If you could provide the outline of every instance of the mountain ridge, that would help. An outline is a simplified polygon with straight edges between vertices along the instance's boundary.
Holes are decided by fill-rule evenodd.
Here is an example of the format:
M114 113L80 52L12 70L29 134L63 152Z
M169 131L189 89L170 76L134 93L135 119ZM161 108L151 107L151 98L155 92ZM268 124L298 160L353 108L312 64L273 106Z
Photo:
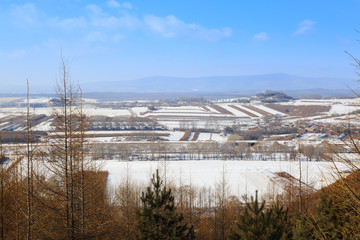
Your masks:
M105 81L93 83L87 83L83 85L83 89L88 92L96 90L97 91L105 91L111 89L111 91L124 92L141 92L145 93L158 92L217 92L240 91L255 91L276 90L280 91L289 90L300 90L313 88L341 89L346 88L346 86L350 84L350 80L338 78L318 77L304 77L278 73L272 74L253 75L239 76L218 76L196 77L175 77L157 76L140 78L132 80L120 81Z
M327 89L329 90L344 89L350 86L355 90L354 82L348 79L324 77L304 77L280 73L274 73L270 74L233 76L215 76L193 77L178 77L156 76L140 78L132 80L113 81L79 82L82 88L83 92L113 92L152 93L174 93L207 92L211 93L220 92L258 92L267 90L282 91L316 89ZM56 85L30 83L30 91L33 93L50 93L54 91ZM26 86L13 85L9 82L0 89L0 93L23 93Z

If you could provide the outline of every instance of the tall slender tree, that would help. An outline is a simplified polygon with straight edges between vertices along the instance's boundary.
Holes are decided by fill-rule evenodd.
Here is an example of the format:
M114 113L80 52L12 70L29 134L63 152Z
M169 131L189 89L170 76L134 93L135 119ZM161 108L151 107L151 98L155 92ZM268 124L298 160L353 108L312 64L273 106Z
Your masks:
M82 95L80 87L72 82L71 78L69 65L61 58L60 69L59 67L60 77L57 83L56 96L52 101L52 105L53 131L48 140L50 147L47 161L45 163L50 172L48 177L43 184L44 190L44 201L50 212L48 219L47 227L48 232L44 234L44 238L48 237L52 235L58 238L65 236L66 239L86 239L96 236L104 236L106 233L105 229L108 225L111 218L103 216L109 213L108 208L109 203L106 200L106 184L107 172L100 172L100 166L86 157L89 144L86 139L86 130L89 124L82 105Z
M32 125L30 111L29 81L27 79L27 102L26 125L27 139L26 158L27 162L26 163L26 169L27 173L26 178L26 183L27 205L27 232L26 230L27 235L26 236L27 240L32 239L32 235L33 215L33 147L32 143L33 139L32 132Z

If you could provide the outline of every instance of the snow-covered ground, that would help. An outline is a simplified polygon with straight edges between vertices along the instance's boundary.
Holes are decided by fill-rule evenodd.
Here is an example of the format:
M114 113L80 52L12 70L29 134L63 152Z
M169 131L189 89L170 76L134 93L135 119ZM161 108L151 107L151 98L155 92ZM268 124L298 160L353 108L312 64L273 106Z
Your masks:
M337 105L332 105L331 110L330 108L329 114L348 114L358 110L360 110L360 106L350 106L339 104L335 104Z
M232 104L221 104L220 106L227 110L233 114L238 117L249 117L248 115L234 108L233 108L230 106L228 106Z
M120 109L102 108L88 108L90 109L86 109L87 114L91 115L89 116L100 115L104 115L109 117L124 116L131 116L131 114L129 110Z
M7 102L19 100L22 98L20 97L0 97L0 102Z
M171 130L177 128L187 129L200 128L223 129L227 126L231 126L235 124L236 123L234 120L230 119L221 119L203 118L188 120L179 117L176 121L176 119L170 120L164 120L162 119L158 121L161 125L165 126L169 129ZM243 122L242 120L239 122Z
M227 137L222 135L218 133L200 133L197 140L195 141L210 141L210 140L214 141L225 142L227 139ZM182 131L173 131L172 133L171 131L169 137L163 137L166 139L170 141L179 141L182 137L184 134L184 132ZM194 132L191 132L191 134L188 139L188 141L191 141L194 135Z
M232 104L235 106L246 111L255 115L255 116L262 117L262 116L261 114L246 107L246 105L242 104L238 104L238 103L236 104ZM250 115L249 117L251 117Z
M198 137L198 140L196 141L210 141L212 137L212 134L210 133L200 133Z
M216 185L221 181L223 174L229 187L231 194L240 197L246 194L253 195L257 189L261 196L282 191L284 186L275 172L285 172L298 179L300 174L298 162L288 161L233 161L211 160L187 161L142 161L122 162L115 160L105 160L103 169L109 171L109 177L108 182L111 188L118 186L129 170L132 181L143 186L148 185L152 175L158 168L163 175L166 168L166 181L178 186L180 182L185 185L191 185L194 187L208 187L214 189ZM333 163L327 162L302 162L301 166L302 172L302 182L310 185L318 189L335 181L334 175L336 176ZM345 165L338 163L337 166L342 170L346 169Z
M198 113L204 112L206 111L202 108L197 106L182 106L178 107L168 107L162 108L156 111L159 112L182 112L187 113L191 112Z
M254 107L258 108L264 111L274 115L285 115L283 116L287 115L283 113L267 107L263 105L254 105Z
M135 107L131 108L131 111L137 115L139 117L143 116L140 114L147 112L148 110L148 108L146 107Z
M175 132L170 132L170 133L169 137L166 138L170 141L179 141L184 134L184 132L180 131L173 131Z
M50 131L52 128L51 123L52 125L52 121L51 120L47 120L47 121L42 122L36 126L34 128L33 126L33 131Z

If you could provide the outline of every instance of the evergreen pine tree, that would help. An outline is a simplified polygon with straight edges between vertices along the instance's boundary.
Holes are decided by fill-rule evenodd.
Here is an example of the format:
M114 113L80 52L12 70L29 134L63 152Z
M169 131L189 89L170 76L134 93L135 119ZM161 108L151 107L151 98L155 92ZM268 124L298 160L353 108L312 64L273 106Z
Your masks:
M264 218L266 219L270 219L269 223L266 227L265 235L265 239L279 239L283 240L292 238L292 229L290 216L288 214L288 209L283 207L279 202L275 202L277 203L273 205L268 209L267 208L265 215L269 215Z
M340 226L347 222L346 216L342 209L337 208L334 203L334 199L328 194L325 194L323 190L320 195L320 200L316 208L316 216L314 225L316 234L318 239L324 238L329 239L343 239ZM338 213L343 212L340 214Z
M247 239L258 239L263 234L264 230L264 226L263 221L265 220L265 216L263 212L265 205L265 200L259 205L257 192L256 190L255 200L251 196L251 203L246 203L246 207L243 213L239 215L238 221L236 225L238 232L232 231L230 239L234 240Z
M278 203L272 205L269 209L265 209L265 200L260 205L258 199L257 190L256 192L255 199L251 196L251 202L246 204L244 212L239 215L238 221L236 224L236 230L232 230L230 237L230 239L235 240L250 240L254 239L269 240L274 240L291 239L291 227L287 209L285 209Z
M160 178L157 170L155 175L153 175L152 182L152 186L148 187L146 193L143 192L141 198L142 208L139 212L138 226L139 232L139 239L145 240L156 239L164 239L171 240L182 239L186 240L195 239L194 231L192 226L190 227L186 224L182 224L183 216L177 213L174 201L174 197L172 196L171 189L167 189L166 186L162 187L163 182Z
M312 224L314 222L309 220L306 216L296 216L297 220L296 219L295 225L293 229L293 239L296 240L300 240L305 239L312 240L316 239L314 233L314 228Z

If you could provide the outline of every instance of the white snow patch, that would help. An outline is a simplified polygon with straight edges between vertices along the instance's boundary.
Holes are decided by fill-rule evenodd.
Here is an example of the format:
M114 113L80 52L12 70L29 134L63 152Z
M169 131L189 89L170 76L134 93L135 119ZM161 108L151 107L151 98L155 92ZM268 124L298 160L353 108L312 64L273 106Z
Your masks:
M285 115L283 116L287 115L283 113L267 107L263 105L254 105L254 107L256 107L264 111L274 115Z

